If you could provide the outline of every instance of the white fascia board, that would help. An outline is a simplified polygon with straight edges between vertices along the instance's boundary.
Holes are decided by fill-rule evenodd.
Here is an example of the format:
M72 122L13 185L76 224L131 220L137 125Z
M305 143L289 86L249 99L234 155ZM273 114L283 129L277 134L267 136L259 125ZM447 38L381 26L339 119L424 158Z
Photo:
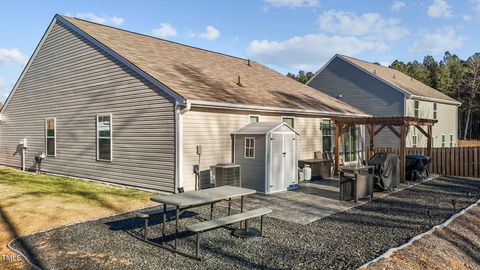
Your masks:
M411 95L410 98L415 99L427 101L430 101L438 103L442 103L452 105L460 106L461 104L461 102L455 101L446 100L437 98L428 97L415 95Z
M185 98L180 95L156 79L151 76L129 61L117 53L82 30L60 16L56 14L55 18L62 23L78 34L83 37L97 46L105 52L131 69L144 78L175 99L176 105L185 104Z
M191 103L193 107L216 108L221 109L238 110L242 110L264 112L269 112L289 114L311 115L320 116L337 116L360 117L372 117L372 115L366 114L348 113L327 111L307 110L299 109L295 109L276 107L259 106L255 105L238 104L218 102L207 101L199 100L192 100L188 99L187 102Z
M57 16L55 16L52 20L49 26L43 35L40 41L37 45L34 51L34 52L27 63L20 76L6 100L3 106L0 111L0 120L2 120L2 116L10 101L18 87L22 81L25 75L28 71L32 63L36 57L40 49L57 21Z
M400 88L394 85L378 76L372 73L360 66L352 62L345 58L340 55L336 55L336 57L338 57L343 60L361 70L372 77L379 80L405 95L406 97L410 97L412 95L411 93Z
M304 84L309 85L310 82L329 65L333 60L339 56L340 55L336 54L313 75L315 76L313 76Z

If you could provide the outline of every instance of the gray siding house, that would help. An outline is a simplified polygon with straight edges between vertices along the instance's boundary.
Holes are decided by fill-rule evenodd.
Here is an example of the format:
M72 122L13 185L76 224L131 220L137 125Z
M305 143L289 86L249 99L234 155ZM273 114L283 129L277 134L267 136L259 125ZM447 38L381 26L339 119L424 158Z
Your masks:
M437 119L438 123L433 128L433 147L451 147L457 145L458 137L458 110L459 102L440 92L422 83L399 71L343 55L336 55L308 81L307 85L317 89L364 111L374 116L409 116L432 119ZM406 143L407 147L426 147L428 138L411 126ZM376 138L376 146L399 146L399 142L396 136L389 130L385 129Z
M233 133L251 122L286 122L297 130L300 137L297 150L299 159L313 158L315 151L321 151L325 141L332 139L322 133L322 122L333 116L369 116L362 111L312 88L299 83L256 62L147 36L56 14L42 39L0 112L0 163L7 166L33 168L34 155L40 152L48 154L41 168L49 173L71 176L159 191L175 192L179 186L189 190L195 189L194 165L200 165L201 177L208 178L210 165L233 161ZM200 157L196 150L200 144L203 150ZM27 148L23 152L22 144Z

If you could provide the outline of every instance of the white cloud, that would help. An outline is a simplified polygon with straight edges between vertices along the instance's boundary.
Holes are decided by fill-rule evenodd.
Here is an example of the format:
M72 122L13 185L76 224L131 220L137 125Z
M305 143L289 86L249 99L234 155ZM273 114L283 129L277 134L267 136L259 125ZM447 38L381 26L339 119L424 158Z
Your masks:
M69 13L65 13L66 16L78 18L101 24L117 26L121 25L126 21L122 18L117 16L107 16L105 15L99 16L93 13L87 12L89 13L74 13L76 14Z
M405 2L397 0L395 0L392 4L390 9L391 11L396 12L400 11L401 9L406 7L406 6Z
M10 92L10 89L7 88L7 85L5 81L1 76L0 78L0 102L3 104L8 96ZM0 107L1 109L1 104Z
M472 17L470 15L466 14L465 14L463 15L462 16L462 17L464 21L468 21L472 20Z
M4 49L0 48L0 64L11 65L16 64L21 65L25 65L28 61L28 59L26 55L20 52L20 50L16 49Z
M451 7L450 6L447 2L446 0L434 0L433 2L428 8L427 15L433 18L445 18L452 17Z
M201 33L196 33L192 32L188 33L188 36L194 38L192 37L197 37L205 39L211 41L217 39L219 36L220 38L220 31L214 27L212 26L207 26L205 32Z
M439 29L432 33L428 32L421 33L421 38L415 42L413 46L410 48L410 52L415 53L425 53L435 55L443 53L446 51L451 51L460 48L463 44L465 38L463 36L456 34L454 27L444 27Z
M409 31L405 27L401 26L401 20L392 18L385 18L381 15L377 13L366 13L359 15L352 12L329 10L321 14L318 19L321 30L328 32L352 36L368 36L375 39L383 39L396 40L408 35Z
M480 13L480 0L469 0L469 1L472 5L473 11L478 12L476 13Z
M152 32L154 36L163 38L165 37L172 36L176 36L177 34L177 33L174 27L168 23L160 23L160 27L153 29Z
M315 7L319 5L319 0L264 0L264 2L274 7L286 7L290 8L307 7Z
M336 53L352 55L367 51L383 52L388 47L383 43L365 40L360 39L356 37L329 36L321 33L293 37L287 40L282 41L256 40L252 41L247 49L249 55L266 63L285 68L313 70L317 69L322 65Z

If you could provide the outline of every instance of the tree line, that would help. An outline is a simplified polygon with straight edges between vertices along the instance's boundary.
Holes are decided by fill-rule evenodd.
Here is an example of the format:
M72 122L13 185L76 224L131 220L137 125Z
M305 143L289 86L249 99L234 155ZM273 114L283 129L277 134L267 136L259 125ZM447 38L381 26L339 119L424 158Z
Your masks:
M456 55L446 51L441 60L437 61L432 55L425 56L422 62L416 60L405 63L396 59L389 67L404 73L445 94L461 102L459 110L459 137L463 139L480 139L480 53L476 53L466 59L462 59ZM287 76L303 83L305 83L315 74L311 72L306 72L301 70L296 74L288 73Z

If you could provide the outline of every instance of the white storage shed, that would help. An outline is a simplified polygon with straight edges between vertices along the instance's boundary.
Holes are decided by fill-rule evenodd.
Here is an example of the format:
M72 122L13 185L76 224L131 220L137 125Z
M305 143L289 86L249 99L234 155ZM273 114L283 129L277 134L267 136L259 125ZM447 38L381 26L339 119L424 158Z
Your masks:
M278 122L259 122L249 124L234 133L234 163L241 166L242 174L241 185L244 187L255 189L259 192L267 194L287 190L289 187L298 186L298 177L297 170L298 158L297 151L298 147L299 133L287 124Z

